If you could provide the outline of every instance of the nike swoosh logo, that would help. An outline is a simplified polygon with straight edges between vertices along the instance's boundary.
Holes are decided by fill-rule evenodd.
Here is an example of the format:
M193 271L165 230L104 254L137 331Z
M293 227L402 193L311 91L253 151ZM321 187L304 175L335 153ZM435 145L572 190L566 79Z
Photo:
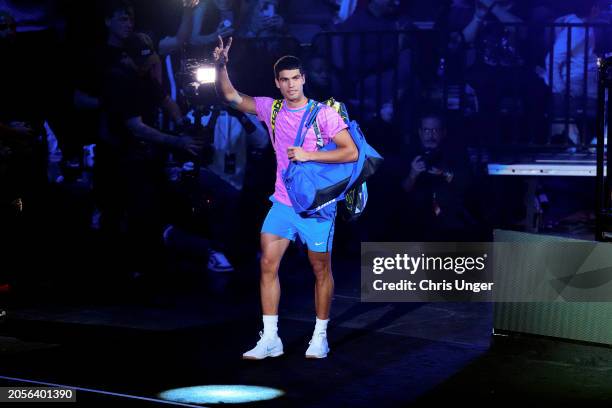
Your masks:
M319 246L324 244L324 242L315 242L314 244L315 246Z

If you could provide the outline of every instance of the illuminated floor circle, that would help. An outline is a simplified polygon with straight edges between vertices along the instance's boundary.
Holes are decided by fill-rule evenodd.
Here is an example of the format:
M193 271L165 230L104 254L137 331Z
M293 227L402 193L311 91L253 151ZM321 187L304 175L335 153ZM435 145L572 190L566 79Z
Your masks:
M239 385L209 385L205 386L196 386L173 389L159 393L159 397L166 400L184 403L194 403L198 404L205 403L243 403L267 400L273 399L282 396L285 392L275 389L266 387Z

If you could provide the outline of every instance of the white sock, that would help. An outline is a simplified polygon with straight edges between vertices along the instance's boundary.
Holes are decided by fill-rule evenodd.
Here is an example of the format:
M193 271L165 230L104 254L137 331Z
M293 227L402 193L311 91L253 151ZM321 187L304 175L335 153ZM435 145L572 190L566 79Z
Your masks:
M277 328L278 320L278 315L263 315L263 320L264 328L263 337L273 338L277 336L278 326Z
M327 332L327 328L329 320L329 319L322 320L317 317L316 320L314 332L315 336L317 334L322 334L326 336Z

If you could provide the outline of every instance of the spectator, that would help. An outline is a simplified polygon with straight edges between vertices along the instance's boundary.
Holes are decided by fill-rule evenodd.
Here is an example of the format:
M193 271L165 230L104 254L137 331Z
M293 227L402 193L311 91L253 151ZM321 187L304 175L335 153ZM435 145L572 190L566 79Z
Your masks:
M329 30L334 25L346 21L354 12L357 6L357 0L312 0L308 2L294 0L288 2L286 11L288 31L303 44L309 44L313 41L314 36L323 30Z
M539 68L539 72L547 86L551 88L553 95L553 110L555 114L573 122L577 117L580 111L585 111L587 116L593 121L596 113L597 83L597 56L595 51L598 46L596 28L588 28L560 26L555 28L555 38L553 48L545 58L545 69ZM598 19L609 1L596 0L587 2L577 13L565 15L555 20L556 24L585 24L602 21ZM575 144L579 144L580 137L578 128L575 123L557 124L553 123L552 134L563 133ZM556 129L560 127L569 127L560 132ZM571 34L571 42L568 49L568 41ZM569 82L567 76L569 71ZM569 112L567 105L569 101Z
M211 1L201 2L196 9L194 17L194 23L190 41L192 45L199 47L206 46L204 47L215 46L219 36L223 38L231 36L239 26L240 0L213 0ZM208 55L207 51L203 50L204 54Z
M131 2L124 0L111 0L104 3L102 14L103 22L106 29L106 37L103 45L87 50L86 55L81 55L75 71L74 89L75 125L79 130L84 144L95 143L95 159L93 169L93 190L95 203L99 216L98 224L105 243L112 246L117 245L121 221L120 206L115 201L117 187L114 182L116 172L110 170L118 167L118 156L113 147L100 140L101 108L101 99L105 83L105 77L112 67L120 63L125 54L125 42L134 31L134 23L135 13Z
M340 98L339 79L337 75L332 68L328 60L321 56L314 55L307 59L305 65L306 82L305 87L309 96L318 101L324 101L332 97L336 98Z
M247 0L245 13L243 15L244 22L243 23L241 33L243 37L277 37L287 35L287 30L284 17L279 8L279 0Z
M353 105L357 105L362 97L370 116L378 113L384 104L393 102L394 98L401 99L410 87L412 53L410 48L409 37L405 34L398 35L394 33L360 35L356 33L395 30L408 30L415 27L407 16L400 13L399 0L370 0L366 8L359 9L343 23L336 26L336 31L350 33L348 37L334 36L332 47L328 52L336 69L343 73L344 87L349 92ZM315 44L320 53L326 44Z
M483 238L478 236L475 219L468 209L472 194L471 185L472 179L469 160L464 150L447 138L447 133L443 117L434 113L424 115L421 119L421 125L418 131L420 146L404 163L410 163L408 174L402 181L401 186L405 193L404 198L400 203L401 207L392 215L400 220L401 227L397 230L406 236L396 238L403 240L407 238L420 241L454 241L477 240Z
M233 51L235 64L232 69L232 76L243 91L253 94L266 94L277 91L269 82L269 71L265 67L271 65L283 55L300 53L300 47L298 42L288 35L285 24L285 9L286 3L275 0L243 0L241 7L240 27L236 36L246 39L237 43ZM241 68L245 66L250 66L249 71Z
M104 21L107 31L105 45L93 51L94 55L82 56L82 64L76 72L76 87L74 95L74 103L77 109L91 111L99 108L100 103L99 98L102 91L103 79L108 69L122 59L124 52L124 42L134 31L134 8L128 0L113 0L105 4L104 15Z
M527 40L528 32L523 16L528 14L525 10L520 8L517 1L511 0L496 2L489 0L478 0L475 5L462 0L457 0L453 4L448 17L448 28L451 32L450 37L447 71L452 76L453 72L463 73L466 81L475 92L477 101L479 125L478 134L472 135L491 144L498 142L503 138L511 137L510 132L518 133L524 138L532 137L531 141L540 140L546 135L545 118L548 94L534 72L531 55L534 51Z
M77 69L74 97L74 105L82 111L95 111L99 106L99 99L103 79L109 68L118 62L124 55L124 41L134 32L135 22L135 12L132 3L128 0L110 0L105 3L103 15L105 26L107 30L106 40L104 46L95 50L94 55L87 55L82 57L84 63ZM180 26L175 36L166 36L159 42L158 47L161 55L174 52L184 43L188 40L193 20L193 10L199 4L198 0L183 0L184 11ZM157 77L161 82L161 65L155 67Z
M111 68L119 64L126 55L125 44L128 38L133 34L135 13L131 2L126 0L110 0L104 4L103 17L107 31L105 43L93 51L93 55L86 55L81 57L81 63L75 74L74 104L77 110L76 124L81 134L90 135L88 140L83 140L91 143L96 142L94 170L94 193L97 207L101 212L100 225L103 232L107 235L112 242L117 240L111 236L117 233L121 217L113 208L117 206L113 203L116 195L112 169L118 168L118 155L113 146L104 140L99 140L100 111L102 94L106 77ZM189 32L185 30L185 26L189 27L191 11L198 1L187 0L183 2L184 15L179 32L175 37L169 37L161 42L167 44L162 47L167 53L173 50L172 43L178 46ZM155 64L152 68L158 81L161 81L161 64L158 58L151 59ZM182 118L175 114L177 120L182 121Z
M172 54L182 50L182 47L189 42L193 30L193 26L195 19L195 11L201 0L182 0L182 8L175 2L171 2L163 1L154 11L154 15L148 17L147 33L150 33L150 37L155 40L154 42L157 46L157 50L160 56ZM147 8L155 4L150 0L146 1ZM140 14L145 14L144 10L139 10L139 25L142 18ZM163 20L160 20L160 9L163 12Z

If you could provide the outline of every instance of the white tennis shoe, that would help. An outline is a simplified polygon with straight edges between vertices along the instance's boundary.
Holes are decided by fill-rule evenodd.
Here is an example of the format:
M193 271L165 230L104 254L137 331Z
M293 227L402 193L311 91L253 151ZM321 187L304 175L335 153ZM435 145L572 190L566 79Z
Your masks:
M277 357L283 355L283 345L281 340L279 336L271 337L264 337L262 332L260 332L260 339L257 344L254 348L244 353L242 357L243 359L254 360L260 360L269 357Z
M306 350L305 357L311 359L319 359L327 357L328 352L329 353L330 349L328 345L327 337L325 333L318 333L313 335L312 339L310 340L308 349Z

